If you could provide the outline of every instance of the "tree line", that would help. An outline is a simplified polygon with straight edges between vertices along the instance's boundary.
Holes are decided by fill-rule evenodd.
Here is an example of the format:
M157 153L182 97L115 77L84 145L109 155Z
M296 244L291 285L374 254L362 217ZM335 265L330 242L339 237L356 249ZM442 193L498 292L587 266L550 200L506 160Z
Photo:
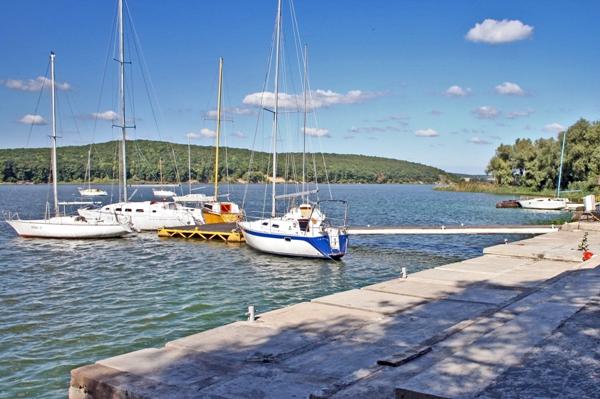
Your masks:
M498 185L523 187L535 190L552 189L557 188L560 165L560 158L563 139L566 134L564 157L562 166L561 189L592 191L598 186L600 173L600 122L591 122L581 119L564 131L560 133L557 138L541 138L534 141L527 139L517 139L513 145L502 144L497 148L494 155L487 166L486 173L491 174Z
M307 154L306 181L314 181L316 177L319 182L346 183L430 183L453 180L454 176L440 169L413 162L370 156L335 154ZM161 173L164 182L188 182L188 145L146 140L135 140L127 142L128 180L140 182L159 182ZM49 148L44 148L0 149L0 182L26 182L43 183L49 181L50 173ZM236 148L221 148L219 172L221 180L259 182L266 181L271 172L271 154ZM91 179L97 182L117 181L119 174L119 141L105 142L91 146ZM62 182L81 182L85 180L89 146L70 146L58 148L58 180ZM212 182L214 173L214 147L192 145L191 150L192 180L204 182ZM278 175L288 180L301 180L302 154L296 153L279 154L277 168Z

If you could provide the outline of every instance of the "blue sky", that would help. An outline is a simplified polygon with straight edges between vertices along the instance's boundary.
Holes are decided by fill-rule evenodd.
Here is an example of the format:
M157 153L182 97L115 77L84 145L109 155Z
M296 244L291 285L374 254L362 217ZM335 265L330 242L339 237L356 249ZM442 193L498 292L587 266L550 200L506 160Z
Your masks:
M309 119L312 147L328 152L369 154L421 162L455 172L482 173L496 146L521 137L551 137L581 117L596 120L600 107L600 44L600 26L595 22L600 14L600 3L593 1L357 1L328 1L306 0L294 2L302 42L308 44L313 111ZM135 105L136 129L130 137L186 142L190 132L194 144L211 145L215 122L208 116L215 107L218 56L225 59L224 107L228 110L224 127L227 145L252 148L256 125L268 127L268 115L257 124L257 100L263 89L275 16L275 1L127 1L147 66L155 100L149 102L140 70L141 61L130 46L133 64L128 69L134 94L127 102ZM48 125L34 126L29 137L31 122L41 124L50 119L48 92L43 93L37 111L40 77L45 74L49 50L57 52L57 80L63 84L59 97L61 145L108 141L119 136L109 120L94 121L93 113L109 119L116 110L116 65L109 50L117 2L66 1L2 1L0 17L0 127L1 147L47 146ZM294 63L288 0L284 0L286 82L282 88L292 103L301 92L301 76ZM299 137L293 135L279 147L298 150ZM269 132L263 134L256 149L268 151ZM290 108L282 119L299 118ZM297 121L290 130L297 133Z

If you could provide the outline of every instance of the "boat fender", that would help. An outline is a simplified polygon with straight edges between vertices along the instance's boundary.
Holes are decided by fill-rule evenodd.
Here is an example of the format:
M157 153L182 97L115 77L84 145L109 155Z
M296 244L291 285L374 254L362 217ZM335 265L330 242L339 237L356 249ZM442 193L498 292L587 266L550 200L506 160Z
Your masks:
M316 218L312 218L311 221L312 224L317 224L318 220Z

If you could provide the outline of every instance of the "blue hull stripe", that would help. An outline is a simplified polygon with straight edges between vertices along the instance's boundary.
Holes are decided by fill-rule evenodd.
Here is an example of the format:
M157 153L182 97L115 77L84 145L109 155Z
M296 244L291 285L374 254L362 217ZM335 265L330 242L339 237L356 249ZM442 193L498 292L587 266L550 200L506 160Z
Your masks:
M328 236L326 235L314 237L307 237L292 235L279 234L258 232L253 230L243 229L244 233L266 238L281 239L289 238L296 241L304 241L308 243L321 253L324 257L329 258L341 257L347 252L348 236L345 234L340 234L339 236L340 250L333 250L330 245Z

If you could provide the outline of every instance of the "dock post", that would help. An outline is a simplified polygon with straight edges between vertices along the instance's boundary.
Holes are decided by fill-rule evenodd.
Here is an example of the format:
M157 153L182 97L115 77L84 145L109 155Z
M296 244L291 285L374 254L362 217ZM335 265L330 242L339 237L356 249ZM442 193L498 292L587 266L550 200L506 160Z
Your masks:
M404 279L408 278L407 277L406 267L402 267L401 271L402 275L402 278Z
M247 313L248 317L248 321L253 322L255 321L255 309L254 305L250 305L249 307L248 305L248 311Z

